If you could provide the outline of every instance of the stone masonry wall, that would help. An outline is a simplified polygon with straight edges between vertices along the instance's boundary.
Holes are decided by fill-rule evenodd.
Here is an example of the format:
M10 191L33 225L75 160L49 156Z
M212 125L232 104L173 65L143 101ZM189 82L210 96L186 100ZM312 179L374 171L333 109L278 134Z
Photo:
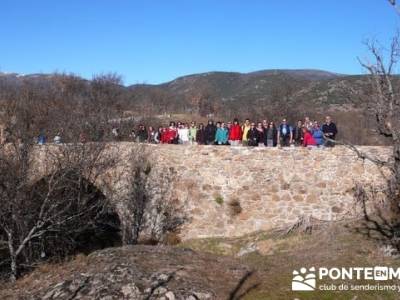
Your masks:
M210 146L162 146L149 146L156 166L166 165L174 167L178 175L173 185L173 196L183 203L190 220L183 228L181 234L184 239L201 237L230 236L238 236L256 231L271 229L294 223L301 217L311 217L322 220L337 220L356 217L361 212L353 197L355 184L359 182L380 185L383 179L381 171L372 163L360 161L350 149L342 147L321 150L317 149L291 148L286 149L270 148L257 148ZM382 158L387 157L390 149L382 147L360 147L361 150Z
M360 216L360 208L353 195L356 182L367 183L377 186L383 184L383 177L380 169L368 161L362 161L349 149L338 146L334 148L321 150L317 149L293 148L282 149L274 148L257 148L214 146L152 145L140 145L133 143L115 143L120 159L120 165L111 173L97 179L96 186L106 181L112 189L103 192L114 201L121 217L126 214L122 200L128 191L126 175L130 149L148 152L152 168L150 174L152 185L157 186L160 172L167 170L174 170L169 192L165 195L183 210L188 219L181 229L180 234L182 239L223 236L228 237L237 236L261 230L267 230L295 223L299 218L312 216L317 219L331 221ZM370 147L362 146L361 150L381 158L387 158L391 150L387 147Z

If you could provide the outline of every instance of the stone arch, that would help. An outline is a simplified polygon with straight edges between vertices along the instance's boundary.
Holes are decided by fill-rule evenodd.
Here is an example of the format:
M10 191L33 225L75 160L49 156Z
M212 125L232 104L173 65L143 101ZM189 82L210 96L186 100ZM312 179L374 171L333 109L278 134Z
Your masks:
M96 201L105 202L104 211L98 211L98 216L93 215L93 219L86 220L91 225L83 228L72 237L76 245L77 246L66 254L79 253L88 253L92 251L109 247L121 245L121 220L114 203L110 197L110 191L102 186L98 182L90 180L85 177L82 177L82 197L88 197L87 202L88 207ZM51 174L46 174L30 184L33 196L46 189ZM65 190L61 189L53 197L63 197L64 193L71 192L67 189ZM52 242L57 242L57 238L54 241L48 240ZM52 247L46 247L50 249Z

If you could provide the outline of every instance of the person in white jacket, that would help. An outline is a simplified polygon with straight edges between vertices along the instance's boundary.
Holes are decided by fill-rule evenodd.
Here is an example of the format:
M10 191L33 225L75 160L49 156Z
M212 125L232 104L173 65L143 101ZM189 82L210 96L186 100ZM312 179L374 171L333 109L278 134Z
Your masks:
M189 129L187 125L188 124L182 124L180 128L178 128L179 143L180 142L182 144L188 144L189 142Z

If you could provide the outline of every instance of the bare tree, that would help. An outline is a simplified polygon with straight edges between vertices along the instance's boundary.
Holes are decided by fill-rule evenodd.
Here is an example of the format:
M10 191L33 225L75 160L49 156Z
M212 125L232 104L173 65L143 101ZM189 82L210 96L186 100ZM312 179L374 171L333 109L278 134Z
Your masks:
M104 145L96 144L75 144L34 149L30 144L8 144L0 150L0 200L2 204L0 211L0 234L8 244L11 279L16 280L22 265L30 266L41 257L46 256L46 252L55 254L59 251L64 251L68 247L75 249L78 236L97 222L112 210L106 198L101 196L101 192L90 183L95 182L98 176L114 166L115 162L114 157L109 157ZM45 178L37 181L31 167L35 164L35 156L39 151L46 151L47 162L40 161L39 167L43 164L47 169Z
M362 152L353 145L345 144L352 149L362 160L368 160L380 167L385 167L391 173L387 177L387 185L386 189L377 193L373 188L358 185L355 191L355 196L364 208L365 226L362 231L371 236L371 232L379 235L379 240L387 242L400 251L400 241L399 237L400 233L400 104L399 81L396 75L396 66L400 57L400 50L399 33L397 32L391 43L390 47L387 49L375 41L367 41L366 45L371 57L370 59L358 60L369 74L369 78L372 89L372 93L368 100L368 108L375 117L377 132L388 140L393 148L392 152L388 160L382 160ZM373 216L366 208L366 202L371 199L379 201L378 194L383 192L386 204L376 210ZM396 6L396 2L389 0L390 4Z
M373 62L366 60L359 60L361 64L370 74L370 80L373 87L373 94L369 103L369 107L375 116L377 128L379 134L389 139L393 147L393 162L383 164L391 168L393 175L393 179L390 186L392 195L397 197L400 190L400 99L396 81L398 81L394 75L396 65L400 56L399 33L393 39L388 54L388 61L385 63L385 49L376 42L372 41L365 42L372 56Z
M15 137L21 139L25 142L29 142L43 130L48 137L61 133L63 141L74 142L78 141L81 134L85 135L87 140L102 140L106 138L110 119L120 116L122 112L122 101L124 88L120 76L113 74L103 74L94 76L92 81L87 81L73 74L56 73L51 75L38 78L20 78L14 82L0 81L0 107L1 123Z
M163 168L156 170L152 164L149 152L143 146L130 153L129 158L131 166L128 176L128 186L130 191L125 200L124 211L128 214L123 218L126 223L123 227L122 238L123 244L136 244L141 241L145 241L157 243L163 240L167 233L175 232L184 223L186 219L185 215L179 204L171 196L172 181L176 178L176 171L172 168Z
M396 0L388 0L391 5L395 8L398 14L400 14L400 7L397 2Z

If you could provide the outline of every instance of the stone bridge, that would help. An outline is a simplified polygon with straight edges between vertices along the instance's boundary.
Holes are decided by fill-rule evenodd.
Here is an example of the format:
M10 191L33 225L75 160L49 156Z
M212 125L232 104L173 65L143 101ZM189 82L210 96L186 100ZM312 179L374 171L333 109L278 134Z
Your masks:
M182 239L223 236L228 237L244 235L252 232L277 228L295 223L299 218L311 216L317 219L329 221L357 217L361 212L353 196L356 183L366 183L378 186L384 182L381 170L370 162L361 160L349 149L339 146L334 148L321 150L317 149L293 148L282 149L274 148L256 148L213 146L153 145L140 145L135 143L121 142L112 145L109 151L116 151L118 158L118 165L112 170L101 175L93 182L116 207L121 219L128 213L122 202L131 190L127 178L131 166L129 152L134 151L145 151L152 166L148 180L156 187L162 178L161 174L167 170L171 171L168 193L162 192L163 201L171 201L185 213L187 220L182 226L179 234ZM37 165L34 172L36 179L45 176L48 169L45 165L49 147L63 147L50 145L36 148ZM387 158L391 150L389 147L370 147L364 146L358 148L379 158Z

